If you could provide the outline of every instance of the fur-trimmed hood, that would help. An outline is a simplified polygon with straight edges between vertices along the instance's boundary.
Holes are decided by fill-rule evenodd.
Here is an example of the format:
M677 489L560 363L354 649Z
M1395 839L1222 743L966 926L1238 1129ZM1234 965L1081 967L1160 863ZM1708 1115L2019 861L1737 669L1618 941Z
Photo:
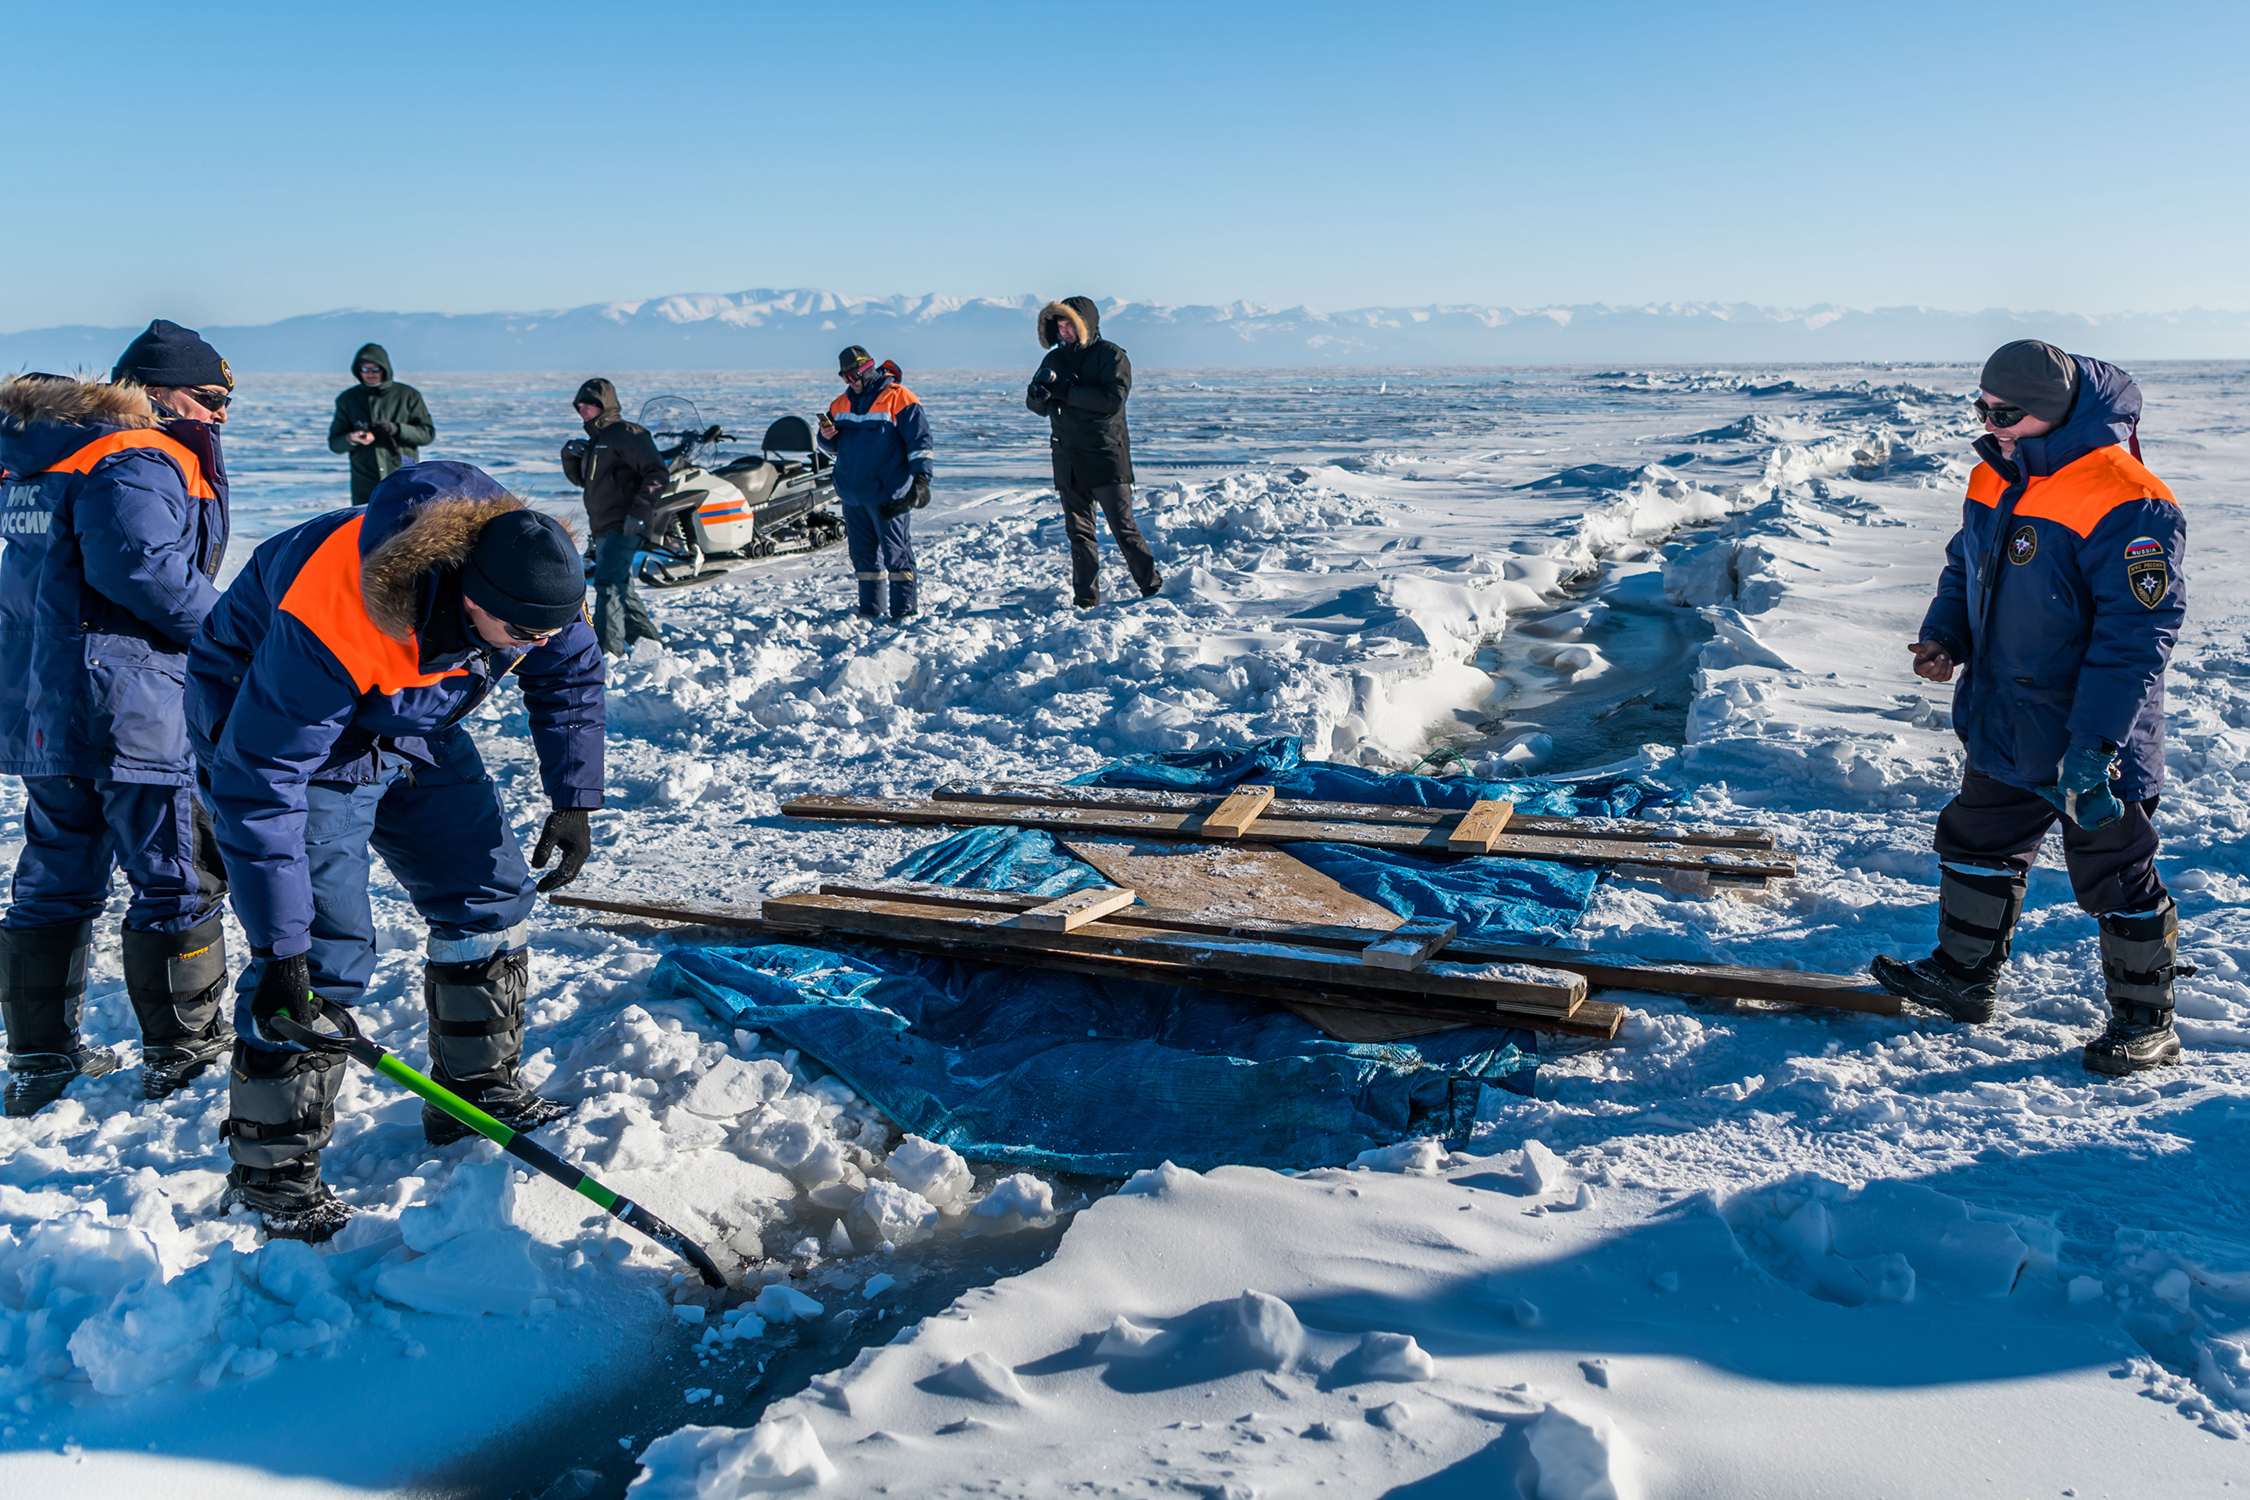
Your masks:
M94 425L118 429L145 429L157 427L162 420L140 385L133 383L29 373L0 382L0 419L22 428L38 421L70 426Z
M1092 300L1079 295L1048 303L1040 312L1037 328L1041 348L1052 348L1060 342L1057 324L1066 319L1075 326L1080 347L1089 346L1099 338L1099 312Z
M475 465L440 460L401 468L380 483L369 499L360 531L361 597L369 618L392 639L406 640L421 628L430 606L438 576L465 564L485 525L501 514L527 506Z

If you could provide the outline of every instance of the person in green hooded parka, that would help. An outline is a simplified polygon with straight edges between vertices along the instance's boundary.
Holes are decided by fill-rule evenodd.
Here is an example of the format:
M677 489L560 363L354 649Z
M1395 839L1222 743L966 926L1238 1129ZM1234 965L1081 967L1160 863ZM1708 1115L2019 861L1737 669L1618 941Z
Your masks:
M331 452L350 455L352 505L364 505L377 484L396 469L419 462L419 448L434 439L434 426L423 397L416 388L394 381L390 357L381 345L370 343L359 348L351 364L356 383L338 395L328 441Z

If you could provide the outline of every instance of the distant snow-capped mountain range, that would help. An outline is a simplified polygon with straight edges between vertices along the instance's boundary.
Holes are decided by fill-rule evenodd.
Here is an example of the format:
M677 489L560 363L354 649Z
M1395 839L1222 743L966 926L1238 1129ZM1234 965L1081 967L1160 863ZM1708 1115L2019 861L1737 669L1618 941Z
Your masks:
M1528 309L1466 305L1362 308L1334 313L1247 303L1181 306L1102 300L1102 328L1145 368L1976 360L2007 339L2034 336L2117 359L2224 359L2250 357L2250 313L2200 310L2095 316L1994 310L1966 313L1919 307L1778 309L1719 303L1554 306ZM1037 360L1033 323L1041 297L858 296L811 290L757 290L728 294L688 294L535 313L454 314L339 311L202 331L236 367L249 371L342 371L363 341L385 344L402 371L785 369L827 368L840 347L855 343L914 368L1010 368ZM69 326L0 335L0 369L105 370L137 329Z

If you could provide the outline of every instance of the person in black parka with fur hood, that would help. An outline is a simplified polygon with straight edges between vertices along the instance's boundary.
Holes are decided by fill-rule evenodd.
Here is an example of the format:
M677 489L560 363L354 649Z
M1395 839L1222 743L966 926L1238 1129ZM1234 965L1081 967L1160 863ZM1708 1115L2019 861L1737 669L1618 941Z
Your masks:
M1098 505L1143 597L1157 593L1164 582L1131 514L1132 469L1125 409L1131 386L1131 366L1125 350L1099 337L1099 310L1090 298L1076 296L1046 305L1038 317L1039 340L1048 352L1027 390L1027 408L1050 419L1053 472L1071 549L1074 604L1082 609L1099 603L1098 537L1093 513Z

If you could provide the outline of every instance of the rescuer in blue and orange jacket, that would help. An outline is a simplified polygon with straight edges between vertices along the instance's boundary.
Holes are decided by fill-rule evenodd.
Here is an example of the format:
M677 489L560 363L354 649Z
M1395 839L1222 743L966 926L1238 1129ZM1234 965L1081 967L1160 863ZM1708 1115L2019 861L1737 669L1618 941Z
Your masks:
M1887 988L1972 1022L1990 1020L2031 865L2049 827L2061 820L2064 857L2080 906L2097 918L2111 1024L2082 1054L2088 1070L2116 1075L2179 1060L2172 1019L2178 933L2175 907L2153 865L2159 844L2151 820L2163 781L2164 673L2185 613L2185 520L2171 490L2137 458L2141 391L2122 369L2027 339L1997 350L1980 375L1978 456L1936 597L1912 650L1918 675L1942 683L1962 668L1953 717L1968 754L1962 790L1940 816L1935 843L1941 860L1939 946L1926 960L1876 959L1872 972Z
M907 619L917 611L917 585L908 518L911 512L928 504L934 455L925 413L917 397L900 382L895 365L877 365L865 349L855 345L839 353L839 373L847 387L822 418L816 441L835 456L834 483L842 507L848 549L859 586L858 614L866 618Z
M92 930L120 866L132 890L122 932L126 989L142 1033L142 1093L161 1099L203 1071L233 1040L221 1007L227 973L223 928L224 877L193 787L193 765L182 723L180 677L189 643L219 595L214 583L228 540L227 483L218 440L234 382L225 361L193 331L159 319L126 350L108 382L29 374L0 383L0 704L0 770L26 782L25 836L0 937L0 1004L8 1036L7 1114L30 1115L53 1101L74 1078L111 1072L116 1054L79 1036Z
M567 1112L518 1083L529 973L528 918L536 893L573 880L590 850L589 811L602 805L605 706L602 655L584 613L584 563L565 529L468 464L435 462L401 468L378 484L365 508L328 513L263 542L210 616L189 658L187 718L252 962L239 982L228 1142L232 1199L259 1213L270 1235L325 1240L350 1214L319 1180L341 1074L338 1059L283 1043L263 1026L308 998L348 1007L363 995L377 962L367 884L369 848L382 856L429 927L424 985L433 1076L518 1130L533 1129ZM544 789L552 805L532 862L562 854L555 873L534 881L499 793L461 721L509 676L521 686ZM459 1139L467 1129L426 1106L422 1126L432 1145Z

